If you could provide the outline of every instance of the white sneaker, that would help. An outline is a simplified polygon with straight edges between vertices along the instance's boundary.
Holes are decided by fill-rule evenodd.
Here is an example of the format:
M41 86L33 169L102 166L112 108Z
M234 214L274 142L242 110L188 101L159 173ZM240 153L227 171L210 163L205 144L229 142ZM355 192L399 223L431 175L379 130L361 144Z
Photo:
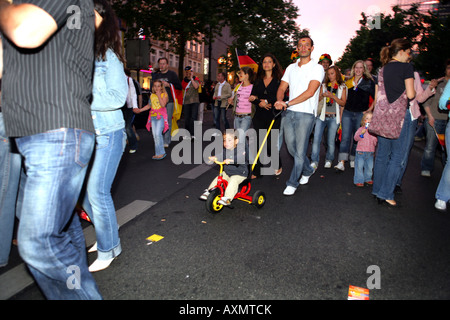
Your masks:
M201 200L207 200L208 197L210 193L208 189L205 189L204 192L200 197Z
M231 203L230 199L226 197L222 197L217 203L223 205L223 206L227 206L231 205Z
M345 169L343 162L339 161L337 165L333 167L336 169L342 171L346 170Z
M441 211L445 211L447 207L446 204L446 202L442 200L437 199L437 200L435 204L435 208Z
M332 162L330 161L326 161L324 167L325 168L331 168L332 164Z
M431 177L431 175L430 171L426 170L422 170L424 171L421 171L421 176L427 177Z
M290 196L294 194L296 190L296 188L291 186L287 186L284 191L283 194L283 195Z
M353 160L349 162L350 168L354 168L354 161Z
M316 162L313 162L312 161L311 166L314 170L314 171L317 170L318 166Z
M311 176L306 176L302 175L300 181L299 180L300 185L304 185L308 183L309 179Z

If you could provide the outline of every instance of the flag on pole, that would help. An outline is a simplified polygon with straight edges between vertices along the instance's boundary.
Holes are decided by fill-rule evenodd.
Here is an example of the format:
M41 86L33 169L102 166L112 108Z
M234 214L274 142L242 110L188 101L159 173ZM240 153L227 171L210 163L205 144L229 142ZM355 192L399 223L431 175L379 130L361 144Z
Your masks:
M236 47L236 53L239 65L239 68L245 67L249 67L252 68L255 73L257 72L258 68L258 64L246 54L238 49Z
M177 132L179 128L178 125L177 121L180 119L182 111L183 93L183 92L184 91L175 89L173 85L171 83L170 86L171 92L174 102L174 109L172 119L168 119L168 121L172 121L171 134L172 136L176 135Z

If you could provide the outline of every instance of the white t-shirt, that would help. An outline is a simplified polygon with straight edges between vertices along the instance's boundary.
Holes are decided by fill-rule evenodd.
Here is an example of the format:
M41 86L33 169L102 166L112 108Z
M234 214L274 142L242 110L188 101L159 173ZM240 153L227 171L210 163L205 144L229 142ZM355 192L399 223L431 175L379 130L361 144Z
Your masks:
M298 66L298 61L288 66L281 80L289 83L289 100L296 98L306 91L311 81L316 80L321 84L324 78L325 74L323 66L311 59L311 61L301 67ZM288 109L292 111L310 113L316 115L318 107L318 100L321 86L319 86L313 97L301 103L290 106Z

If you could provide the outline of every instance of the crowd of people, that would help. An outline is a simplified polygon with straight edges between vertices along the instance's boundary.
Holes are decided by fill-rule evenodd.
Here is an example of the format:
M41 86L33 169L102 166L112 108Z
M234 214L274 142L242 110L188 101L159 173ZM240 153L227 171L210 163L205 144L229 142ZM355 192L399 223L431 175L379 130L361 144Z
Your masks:
M106 0L79 0L81 23L75 31L67 23L67 8L72 4L67 0L17 4L0 0L0 28L2 35L0 58L2 105L0 116L0 172L2 180L0 200L0 266L7 265L15 217L20 221L17 237L20 254L47 299L102 299L92 273L107 268L122 251L111 187L127 143L131 153L136 152L138 138L133 127L134 114L149 111L147 126L155 141L154 161L164 159L171 140L176 89L184 91L182 101L187 139L194 139L194 123L202 116L207 100L201 98L202 85L189 66L182 81L168 67L167 58L158 60L159 71L154 74L149 102L143 107L139 88L126 70L115 14ZM307 184L321 162L320 151L323 139L326 150L323 167L332 169L336 151L338 155L334 170L344 171L347 161L353 170L355 187L371 186L373 195L380 204L396 208L395 193L400 188L421 113L420 103L426 116L427 140L422 162L421 175L429 176L433 170L434 157L439 134L445 134L447 148L450 143L448 113L450 62L445 65L445 77L433 81L424 89L411 62L411 44L406 39L395 39L380 52L382 66L374 75L372 60L358 60L343 74L328 54L323 54L317 63L311 56L314 49L313 39L304 35L297 43L298 58L283 71L275 55L264 54L257 72L248 67L240 68L238 85L232 87L226 80L226 74L220 73L211 91L214 126L222 132L231 128L226 112L230 106L233 110L233 129L240 131L232 135L224 133L224 149L236 152L236 143L247 138L240 134L252 127L258 132L269 127L276 114L273 129L279 130L278 151L278 166L272 174L280 175L283 169L279 153L283 142L294 161L283 195L292 197L300 184ZM260 177L262 165L259 160L251 171L245 164L227 161L226 178L233 181L221 204L229 206L241 180ZM97 252L97 259L88 267L83 230L73 210L78 206L86 211L95 228L97 243L88 251ZM445 210L450 197L450 165L446 155L443 161L445 166L436 193L436 209ZM75 265L77 269L75 276L68 285L68 272ZM205 199L210 192L207 188L200 198ZM265 137L257 135L258 142ZM40 33L34 32L38 24ZM30 88L25 94L23 87Z

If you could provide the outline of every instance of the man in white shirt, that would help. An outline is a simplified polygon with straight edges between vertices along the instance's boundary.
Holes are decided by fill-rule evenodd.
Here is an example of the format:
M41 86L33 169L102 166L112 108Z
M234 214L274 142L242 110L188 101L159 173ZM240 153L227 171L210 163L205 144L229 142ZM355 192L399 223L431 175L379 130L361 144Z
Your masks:
M286 184L287 186L283 193L285 195L293 195L299 184L306 184L311 176L314 172L306 155L308 147L309 139L317 112L320 85L324 78L325 73L323 67L315 62L311 58L311 54L314 49L313 41L308 35L299 39L298 46L299 60L288 67L281 81L277 94L277 101L274 107L279 110L283 109L287 111L282 116L281 126L284 133L285 141L289 152L294 158L294 165L289 179ZM289 102L283 101L284 95L289 86Z

